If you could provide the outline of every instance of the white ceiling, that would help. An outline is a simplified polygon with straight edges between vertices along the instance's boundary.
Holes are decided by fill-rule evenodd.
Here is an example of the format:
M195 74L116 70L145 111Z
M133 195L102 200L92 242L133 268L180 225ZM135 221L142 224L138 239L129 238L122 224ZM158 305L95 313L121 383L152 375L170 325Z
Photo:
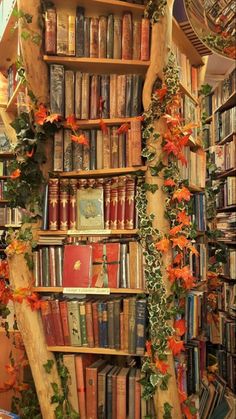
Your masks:
M205 82L210 84L214 86L214 85L218 83L219 81L224 79L226 74L230 73L235 67L235 62L232 60L224 57L215 53L211 54L213 55L208 56L207 68L206 71Z

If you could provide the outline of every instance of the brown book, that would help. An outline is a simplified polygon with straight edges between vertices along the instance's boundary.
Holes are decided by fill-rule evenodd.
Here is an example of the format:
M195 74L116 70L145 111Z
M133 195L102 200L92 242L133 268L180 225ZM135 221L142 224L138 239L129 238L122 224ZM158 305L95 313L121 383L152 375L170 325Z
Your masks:
M99 19L95 17L91 17L90 20L90 57L93 58L98 58L98 33L99 23Z
M59 179L57 178L50 178L49 181L49 206L48 210L49 224L49 230L58 230L59 225L58 220L59 222Z
M104 204L105 202L104 211L104 217L105 229L109 229L110 225L110 212L111 194L111 181L110 179L106 179L104 185Z
M147 18L142 18L141 27L141 60L145 61L150 59L150 20Z
M126 194L125 213L125 229L134 229L135 225L134 226L135 207L134 203L135 197L135 178L131 176L127 176L126 181Z
M103 133L103 168L110 168L111 166L111 140L110 136L111 132L109 127L107 133Z
M69 222L69 229L71 230L75 230L76 228L76 204L77 186L77 179L69 179Z
M117 405L116 409L117 415L117 419L123 419L127 417L127 408L126 410L127 402L127 383L129 371L129 368L121 368L120 372L117 375Z
M139 288L137 285L141 283L140 276L140 261L139 259L140 255L139 248L140 244L138 242L134 241L130 241L129 244L129 260L130 280L130 288L132 289Z
M96 169L102 169L103 167L103 134L101 130L97 130L96 132L97 136L96 140Z
M117 74L111 74L110 77L110 118L116 118L117 116Z
M81 119L89 119L89 101L90 93L89 95L90 87L90 78L88 73L83 73L82 76L82 93L81 97L83 98L82 101L81 115Z
M42 300L41 303L41 310L42 320L45 338L46 342L48 346L52 346L56 345L56 339L54 333L54 325L51 307L50 302L49 300Z
M65 73L65 118L66 118L70 115L74 114L75 90L74 88L75 86L75 81L74 72L70 70L66 70Z
M132 17L131 13L126 13L123 15L122 24L122 59L129 60L133 59L132 58Z
M105 366L106 361L101 359L92 364L92 365L86 368L86 407L87 419L97 419L98 409L98 374L101 369Z
M120 17L118 16L114 16L114 43L113 58L116 59L121 59L122 57L122 21Z
M69 325L68 318L67 305L67 301L65 300L59 302L60 314L61 318L62 330L63 330L64 342L66 346L70 346L70 338Z
M111 181L111 185L110 204L110 229L114 230L117 229L117 220L118 200L118 177L113 177Z
M108 364L99 372L98 373L98 419L102 419L106 418L107 390L107 374L111 371L112 367L112 366Z
M67 129L65 130L64 131L64 138L63 143L64 147L64 161L63 165L64 167L64 171L69 172L67 171L72 171L72 148L71 131Z
M89 367L96 359L96 355L89 354L83 355L76 355L75 360L75 365L77 384L77 391L78 395L79 409L80 419L87 419L86 412L86 401L85 394L86 396L85 389L86 384L85 379L86 367Z
M68 18L68 55L71 56L75 56L75 16L71 15L69 15Z
M129 332L128 339L128 352L132 354L134 354L136 351L136 299L137 298L133 297L129 299L129 323L128 334Z
M111 408L112 406L111 415L110 419L114 419L116 418L117 402L117 376L121 369L120 367L114 367L110 373L111 373Z
M118 159L119 155L118 152L119 140L117 131L117 127L112 127L111 130L111 168L117 168L118 166Z
M64 12L57 12L57 54L60 55L67 55L68 53L68 15Z
M60 311L59 300L57 299L50 301L52 314L54 326L55 335L56 341L56 345L59 346L64 346L65 342L64 341L62 325L61 320Z
M91 133L90 131L86 131L86 133L84 132L85 135L88 140L89 146L83 146L83 170L89 170L90 168L90 153L91 137Z
M99 18L98 37L98 57L101 58L106 58L107 56L107 38L106 40L107 34L107 17L105 16L100 16Z
M63 130L61 129L57 131L56 131L54 135L54 147L53 166L53 170L56 171L63 171Z
M141 155L142 147L141 125L141 121L137 119L133 120L131 120L131 139L132 155L131 153L132 158L132 162L131 166L140 166L142 163Z
M135 391L136 373L136 368L130 368L128 380L129 384L129 389L128 391L129 397L128 399L129 419L135 419Z
M135 389L135 414L134 418L137 419L141 419L141 386L140 382L141 378L141 373L140 369L136 369Z
M117 75L117 90L118 94L117 101L117 117L121 118L124 117L125 117L126 99L126 75Z
M126 134L124 133L120 134L119 135L118 144L119 142L118 151L118 167L126 167Z
M118 199L117 218L117 228L120 229L124 229L125 219L125 208L126 188L126 177L124 176L120 176L118 179Z
M75 76L75 116L77 119L81 119L81 114L82 96L82 74L80 71L76 71Z
M129 129L126 134L126 163L127 167L131 167L132 165L132 150L131 133L131 129Z
M62 179L61 177L60 181L60 185L59 204L60 224L59 227L60 230L67 231L69 226L69 179Z
M141 56L141 21L139 20L134 20L133 23L133 36L132 55L132 59L135 60L140 60Z
M50 286L52 287L56 287L56 267L55 252L55 248L54 246L50 246L49 249L49 268Z
M124 314L122 311L120 314L120 350L124 351Z
M90 55L90 18L88 17L84 17L84 57L89 57Z
M124 326L124 351L127 351L128 353L128 345L129 327L129 298L125 298L124 300L123 298L123 308Z
M114 37L114 16L113 14L109 14L108 16L107 27L107 58L113 58Z
M90 119L97 119L99 116L99 107L100 87L100 76L96 74L95 74L91 76L91 82L90 101Z
M77 171L82 170L83 168L83 145L76 142L73 142L72 145L72 170ZM79 136L80 135L82 134L82 131L77 131Z
M85 305L86 319L86 328L87 336L88 346L92 348L95 346L94 339L93 321L92 306L92 302L90 301L86 301Z
M45 53L54 55L56 52L56 19L57 19L56 15L56 11L54 8L50 8L46 10L45 15Z
M93 332L95 347L99 347L99 333L98 316L98 302L96 301L92 303L92 310L93 328Z
M70 403L73 409L78 413L79 413L79 405L78 401L77 384L76 378L75 361L75 355L69 354L63 354L63 363L67 369L69 374L68 383L67 381L68 391L68 400Z
M55 64L51 64L50 67L50 109L51 113L55 113L64 116L64 66Z
M33 254L33 273L34 283L34 287L38 287L41 286L40 279L40 260L39 251L34 251Z

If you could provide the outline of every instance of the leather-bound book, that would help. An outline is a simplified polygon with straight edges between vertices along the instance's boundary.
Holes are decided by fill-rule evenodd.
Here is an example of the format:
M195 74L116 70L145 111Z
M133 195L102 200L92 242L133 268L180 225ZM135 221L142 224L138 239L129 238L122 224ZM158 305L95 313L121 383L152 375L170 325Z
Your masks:
M89 300L85 302L86 323L86 327L87 335L88 346L92 348L95 346L94 339L93 323L92 310L92 302L93 301Z
M91 17L90 20L90 58L98 58L98 35L99 19L95 17Z
M135 197L135 178L131 176L127 176L126 179L126 193L125 212L125 229L134 229L134 225L135 205L135 201L134 203Z
M92 302L92 309L93 327L93 331L95 347L99 347L99 333L98 316L98 301L94 301L96 302Z
M56 276L56 286L61 287L62 287L62 276L63 258L63 247L61 246L56 246L55 251L55 258Z
M50 109L51 113L55 113L64 116L64 68L62 65L52 64L50 66Z
M121 368L120 372L117 375L117 414L116 418L119 419L123 419L127 417L127 394L128 392L127 385L129 370L129 368Z
M96 130L96 169L102 169L103 167L103 134L101 130Z
M126 167L126 134L124 133L120 134L119 133L118 142L118 167Z
M59 205L60 222L59 229L63 231L67 231L69 226L69 179L60 178L60 182Z
M95 362L96 356L91 354L85 354L81 355L76 355L75 360L75 364L77 383L77 389L79 404L79 411L80 419L87 419L86 412L86 399L85 401L86 392L85 394L86 389L85 376L86 368L94 362Z
M53 165L53 170L56 171L63 171L63 129L59 129L61 130L56 131L54 135L54 146Z
M111 185L110 204L110 229L114 230L117 229L117 219L118 201L118 179L117 177L113 177L111 181Z
M106 58L107 54L107 17L105 16L100 16L99 19L98 38L98 57L101 58Z
M118 16L114 16L114 43L113 58L116 59L121 59L122 57L122 21L120 17Z
M132 58L132 17L131 13L126 13L123 15L122 24L122 59L129 60L133 59Z
M109 418L111 419L115 417L116 417L117 401L117 376L121 369L120 367L114 367L116 368L112 373L112 392L111 396L112 400L112 416Z
M112 367L112 366L108 364L99 372L98 373L98 417L99 419L104 418L106 418L106 413L107 403L106 399L107 393L106 395L107 378L107 374L111 371Z
M33 273L34 283L34 287L39 287L41 286L40 279L40 270L39 251L34 251L33 254Z
M98 415L98 374L100 370L104 368L106 361L101 359L86 368L86 407L87 419L97 419Z
M75 16L71 15L69 15L68 18L68 56L75 56L75 40L76 32L75 34L76 29L75 24Z
M145 352L146 332L146 321L147 303L146 299L141 299L136 301L136 349L135 351L137 355L142 356L143 356Z
M91 80L90 97L90 119L97 119L99 116L99 108L100 88L100 76L96 74L95 74L91 76Z
M89 110L90 92L90 75L87 73L83 73L82 76L82 96L81 94L82 100L81 115L81 119L89 119Z
M111 168L116 168L118 167L119 149L118 151L119 143L119 139L117 131L117 127L112 127L111 130Z
M111 132L110 128L108 128L107 133L103 133L103 168L110 168L111 166Z
M123 298L123 306L124 324L124 351L127 351L128 353L128 346L129 328L129 298L125 298L124 300Z
M68 318L67 301L65 300L61 300L63 301L59 301L60 314L61 318L61 322L63 333L64 340L64 344L67 346L70 346L70 338L69 323Z
M128 380L129 393L128 391L129 396L128 400L129 418L135 419L135 390L136 372L136 368L130 368Z
M103 188L95 187L89 187L85 190L77 190L77 226L78 230L89 230L104 229L104 203Z
M136 351L136 299L137 298L133 297L129 299L129 320L128 339L128 351L130 354L134 354Z
M107 407L107 419L112 419L117 416L116 415L116 408L117 410L116 403L116 381L114 377L115 377L120 370L120 368L116 366L112 368L112 370L108 373L107 378L107 384L106 395L107 403L106 401Z
M77 179L69 179L69 229L71 230L75 230L76 228L76 204L77 186Z
M150 20L147 18L142 18L141 25L141 60L145 61L149 60L150 56Z
M75 142L73 142L72 145L72 169L73 171L77 171L82 170L83 166L83 145ZM83 134L82 133L80 130L79 135Z
M87 335L86 326L86 316L85 305L85 301L79 301L79 311L80 321L81 339L81 345L84 347L88 347Z
M40 286L44 286L43 277L43 265L42 267L43 263L42 250L42 248L39 248L39 273L40 277L39 280Z
M110 225L110 212L111 194L111 181L110 179L106 179L104 183L104 219L105 229L109 229Z
M104 349L105 345L104 335L103 322L102 314L103 312L103 306L104 302L100 301L98 301L98 318L99 336L99 347L103 347Z
M81 119L81 114L82 96L82 74L80 71L76 71L75 76L75 116L77 119Z
M54 299L50 301L53 319L56 342L57 347L58 346L62 346L65 344L64 341L63 331L62 326L60 312L59 300L58 299Z
M49 300L42 300L41 303L41 310L42 320L45 338L46 342L48 346L52 346L56 345L56 341L54 332L54 325L51 307L50 302Z
M132 165L132 150L131 133L131 129L129 129L126 134L126 165L127 167L131 167Z
M114 18L113 14L109 14L108 16L107 25L107 58L113 58L114 39Z
M140 369L136 369L135 389L135 414L134 419L141 419L141 386L140 382L141 378L141 373Z
M48 230L48 212L49 208L48 203L49 195L48 197L48 192L49 186L48 188L48 183L47 183L44 188L43 195L43 202L42 207L43 205L42 214L42 225L41 229L44 230Z
M42 251L42 267L43 281L43 286L48 287L50 286L50 277L49 260L49 248L45 246L43 246Z
M120 176L118 179L118 200L117 219L117 228L120 229L124 229L125 219L125 208L126 188L126 177L124 176Z
M121 247L120 266L120 287L123 288L128 288L127 275L128 272L127 271L128 267L127 262L127 243L121 243Z
M109 100L110 82L110 76L108 75L102 75L100 76L101 84L101 92L100 96L102 103L102 110L100 110L100 117L105 118L109 118L109 105L110 101Z
M114 339L115 349L119 350L120 348L120 319L121 303L121 299L119 298L114 300Z
M50 178L49 181L49 204L48 202L49 207L48 212L49 226L49 230L58 230L59 224L59 179L57 178Z
M48 8L45 13L45 54L52 54L52 55L56 54L56 25L57 27L56 21L57 19L56 14L56 10L53 8Z
M63 287L89 287L91 282L91 275L92 253L92 245L80 245L74 244L72 245L65 245L64 250L63 278Z
M75 412L79 413L79 405L78 401L77 384L76 378L75 359L75 355L71 354L63 354L63 363L67 369L69 374L68 387L68 394L67 396L70 403Z
M67 172L72 171L72 148L71 131L67 129L65 130L64 131L64 164L63 162L64 170Z
M129 244L129 260L130 280L130 288L133 289L138 288L137 283L141 281L139 277L140 273L139 266L140 263L139 258L139 246L140 244L136 241L130 241Z
M126 75L118 75L117 78L117 90L118 94L117 101L117 117L121 118L124 117L125 117L126 107Z
M91 133L88 129L86 132L84 130L84 134L88 140L89 146L84 145L83 148L83 170L89 170L90 168L90 153L91 137Z
M90 170L92 170L96 169L96 131L94 128L92 131L91 129L90 146Z
M74 72L70 70L66 70L65 73L65 118L66 118L70 115L74 114L75 93L75 79Z
M141 75L135 74L133 74L132 77L132 92L131 111L131 117L138 116L141 114L141 110L142 86L142 79Z
M123 352L124 348L124 315L122 311L120 314L120 348Z
M92 276L92 287L118 288L119 284L119 276L120 254L120 243L92 243L92 261L93 265Z
M79 304L78 300L68 300L67 303L68 317L70 336L70 341L72 346L81 346L81 336L80 323L79 308Z
M126 74L126 84L125 101L125 115L126 117L130 117L131 115L131 106L132 90L132 74L128 74L127 76Z
M114 300L110 300L107 302L108 320L108 346L110 349L114 349L115 348L114 335Z
M84 57L89 57L90 55L90 19L89 17L85 17L84 20Z
M75 21L76 31L76 38L75 36L76 42L76 57L83 57L84 55L84 8L78 6L76 9L76 17Z
M132 151L131 158L132 156L131 166L138 166L142 165L141 153L142 151L142 145L141 126L141 121L137 119L133 120L132 119L130 125L131 129L131 143Z
M64 12L57 12L57 55L67 55L68 53L68 15Z
M132 55L132 59L135 60L140 60L141 56L141 21L139 20L134 20L133 23L133 36Z
M55 251L55 247L53 246L49 246L49 270L50 284L48 284L52 287L56 287L56 268Z
M111 74L110 77L110 118L116 118L117 116L117 74Z

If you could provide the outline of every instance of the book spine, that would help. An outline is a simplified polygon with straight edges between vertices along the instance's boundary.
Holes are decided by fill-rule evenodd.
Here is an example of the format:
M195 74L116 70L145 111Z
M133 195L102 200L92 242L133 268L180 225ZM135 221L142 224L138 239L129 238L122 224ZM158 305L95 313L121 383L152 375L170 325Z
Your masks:
M127 380L126 376L122 376L118 374L117 377L117 419L122 419L126 418L127 413L126 408L127 401L126 398L126 380Z
M149 60L150 56L150 20L147 18L142 18L141 25L141 60L145 61Z
M96 169L96 130L92 129L94 130L91 130L90 147L90 169L92 170Z
M68 56L75 56L75 29L76 31L75 24L75 18L73 15L69 15L68 18Z
M132 17L131 13L126 13L123 15L122 24L122 59L129 60L133 59L132 58Z
M126 193L125 212L125 229L133 229L134 227L134 213L135 207L134 203L135 193L135 179L131 176L127 176L126 179Z
M34 286L37 287L41 286L40 279L40 274L39 255L39 251L34 251L33 254L33 272L34 282Z
M117 168L118 166L118 150L119 140L118 136L117 129L116 127L112 127L111 130L111 167L113 168Z
M115 349L119 350L120 348L120 300L115 300L114 303L114 341Z
M111 74L110 77L110 118L116 118L117 116L117 74Z
M81 338L80 319L78 301L69 301L67 302L68 314L69 325L70 335L71 345L74 346L81 346Z
M104 211L104 217L105 229L109 229L110 225L110 213L111 195L111 183L110 179L108 179L105 181L104 188L104 200L105 204Z
M82 100L81 96L82 90L82 73L78 71L76 71L75 76L75 116L77 119L81 119L81 106Z
M64 131L64 138L63 143L64 147L64 164L63 162L64 170L67 172L72 171L72 146L71 135L71 131L67 129L65 130Z
M94 347L94 335L93 326L92 307L92 303L89 301L88 300L85 304L86 323L87 338L88 344L89 347L92 348Z
M128 388L129 386L128 392L129 396L128 397L128 402L129 418L130 418L134 419L135 415L135 390L136 372L135 368L131 368L130 371L128 379Z
M77 7L76 12L76 19L75 23L76 29L76 49L76 57L83 57L84 55L84 8L82 7Z
M114 16L114 49L113 58L116 59L121 59L122 57L122 21L120 17L118 16Z
M131 123L131 130L132 158L132 166L138 166L142 164L141 156L142 148L141 128L141 121L139 120L132 120Z
M55 331L56 345L61 346L65 345L64 344L63 330L62 327L60 313L59 300L52 300L51 302L50 300L52 314L53 318L54 328Z
M107 302L108 320L108 345L110 349L114 349L115 348L114 337L114 301L109 301Z
M124 322L124 351L127 351L128 353L128 347L129 325L129 300L130 299L126 298L123 300L123 304Z
M72 169L76 171L82 170L83 166L83 145L78 143L73 142L72 147Z
M108 316L107 307L107 303L104 302L102 305L102 323L103 339L103 343L105 348L109 347L108 346Z
M97 119L99 116L99 108L100 88L100 76L96 74L91 76L91 82L90 101L90 119Z
M88 345L87 337L86 326L86 315L85 302L80 302L79 304L80 322L81 338L81 342L82 346L87 347Z
M72 408L77 414L78 416L79 409L78 400L77 385L76 380L75 359L75 355L69 354L63 354L63 363L68 371L69 379L67 382L68 388L68 401L70 404Z
M64 67L61 65L52 64L51 66L50 64L50 109L51 113L55 113L64 116Z
M69 322L68 321L67 302L64 300L59 302L60 314L61 318L62 330L63 330L64 342L66 346L70 346L71 342L70 341Z
M128 333L129 331L128 340L128 352L134 354L136 350L136 299L134 298L130 298L129 301L129 326Z
M61 129L57 131L56 131L54 135L54 149L53 166L53 170L56 171L63 171L63 130Z
M86 418L89 419L97 419L97 404L98 394L97 381L98 377L97 373L97 369L88 367L86 369L86 414L87 414Z
M132 75L127 75L126 78L126 84L125 101L125 115L126 117L130 117L131 113L131 106L132 88Z
M70 179L69 182L69 229L72 230L76 229L76 202L77 184L77 180L75 179Z
M107 58L113 58L114 37L114 18L113 14L109 14L108 16L107 25Z
M118 141L118 167L126 167L126 140L125 133L121 133L123 134L119 134Z
M142 356L144 355L145 349L146 333L145 335L146 325L146 300L137 300L136 303L136 354Z
M110 79L109 75L101 75L101 92L100 99L102 103L102 107L101 114L100 116L103 118L109 118L109 93L110 83Z
M139 369L136 370L135 388L135 414L134 419L141 419L141 387L140 383L141 377L141 373Z
M58 221L59 217L59 179L55 178L50 178L49 181L49 207L48 211L49 225L49 230L58 230L59 225Z
M98 57L101 58L106 58L107 54L107 44L106 40L107 32L107 17L105 16L100 16L99 18L98 37Z
M132 151L131 134L131 130L130 128L126 134L126 163L127 167L131 167L132 163Z
M128 287L127 278L127 243L121 243L121 253L120 268L121 266L120 273L120 284L119 284L121 288L126 288Z
M134 20L133 23L133 42L132 55L132 59L135 60L140 60L141 54L141 21L139 20Z
M54 55L56 52L56 10L53 8L51 8L46 10L45 17L45 53Z
M56 273L56 286L61 287L62 287L62 280L63 256L63 250L62 246L57 246L55 249L55 255Z
M75 89L73 88L75 87L74 72L70 70L66 70L65 73L65 118L66 118L70 115L74 114L74 104L75 100L74 93Z
M96 168L98 169L102 169L103 167L103 136L102 131L98 130L96 132L97 139L96 137Z
M90 131L86 131L86 137L88 140L89 146L83 146L83 170L89 170L90 168L90 153L91 137L91 133Z
M54 246L50 246L49 249L49 269L50 285L51 287L55 287L56 285L56 268L55 263L56 265L55 254L55 248Z
M98 58L98 32L99 22L98 18L94 17L91 17L90 20L90 58Z
M41 310L42 320L45 337L46 342L48 346L54 346L56 343L56 341L54 333L54 326L51 308L49 300L43 300L41 303Z
M120 176L118 179L118 196L117 215L117 228L120 229L124 229L125 219L125 208L126 188L126 177L124 176Z
M110 134L110 130L109 128L107 133L103 133L103 168L110 168L111 166L111 141Z
M67 55L68 53L68 15L65 13L59 12L61 13L57 13L57 54L60 55Z
M142 94L141 96L142 86L142 80L141 76L137 74L133 74L132 77L132 92L131 111L131 116L134 117L140 115L141 111L141 100Z
M89 17L85 17L84 20L84 57L89 57L90 55L90 19Z
M117 220L118 200L118 179L117 177L113 177L111 181L111 185L110 204L110 224L109 222L110 229L114 230L117 229Z
M75 358L75 369L76 373L77 389L78 398L79 406L79 415L80 419L86 419L86 412L85 391L85 373L83 365L83 355L77 355Z
M42 221L42 225L41 229L44 230L48 230L48 213L49 207L48 203L49 195L49 187L48 182L45 186L44 190L43 199L43 208Z
M99 303L96 302L92 303L92 308L93 326L93 331L94 337L95 347L99 347L99 333L98 316L98 304Z
M69 202L69 179L60 179L60 185L59 204L60 224L60 230L64 230L64 231L68 230L68 226L69 226L68 222L69 216L68 218Z
M120 314L120 348L123 352L124 348L124 315L122 311Z
M117 92L119 92L117 100L117 117L121 117L119 118L125 117L126 101L126 75L118 75L117 78Z
M103 303L100 301L99 301L97 306L98 310L98 322L99 338L99 347L104 347L104 339L103 332L102 317Z
M82 99L83 97L82 104L81 115L81 119L89 119L89 101L90 93L89 95L90 87L90 78L88 73L83 73L82 76Z

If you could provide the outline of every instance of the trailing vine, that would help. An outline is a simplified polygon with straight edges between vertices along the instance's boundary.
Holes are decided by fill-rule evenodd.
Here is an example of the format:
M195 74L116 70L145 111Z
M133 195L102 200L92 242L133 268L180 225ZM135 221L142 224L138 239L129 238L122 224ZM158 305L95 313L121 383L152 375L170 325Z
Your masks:
M144 15L145 17L150 19L151 23L156 23L160 21L160 18L164 16L165 14L167 2L167 0L148 0L144 13Z

